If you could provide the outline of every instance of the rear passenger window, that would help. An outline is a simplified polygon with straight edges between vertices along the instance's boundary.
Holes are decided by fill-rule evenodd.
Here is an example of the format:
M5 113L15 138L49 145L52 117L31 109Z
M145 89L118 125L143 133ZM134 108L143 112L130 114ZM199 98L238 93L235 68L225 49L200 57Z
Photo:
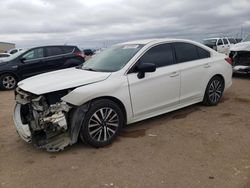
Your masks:
M47 52L47 56L52 56L59 55L63 54L62 49L59 47L48 47L46 48Z
M162 44L151 48L140 58L139 63L152 63L156 65L156 67L160 67L170 65L174 62L172 49L170 44Z
M200 59L207 58L211 57L210 56L210 52L204 49L197 46L197 48L198 54Z
M228 44L228 43L227 39L223 39L224 44Z
M64 49L64 53L72 53L74 51L75 47L73 46L64 46L63 49Z
M199 55L197 49L197 47L195 45L187 43L183 43L179 42L181 43L174 43L175 53L176 51L176 57L177 63L188 62L186 61L191 61L199 59Z
M218 45L223 45L221 38L220 40L219 38L217 46Z

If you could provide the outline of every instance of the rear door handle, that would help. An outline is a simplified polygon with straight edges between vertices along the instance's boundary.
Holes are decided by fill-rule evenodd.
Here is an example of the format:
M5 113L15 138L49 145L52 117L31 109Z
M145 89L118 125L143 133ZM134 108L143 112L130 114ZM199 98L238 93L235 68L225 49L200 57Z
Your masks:
M208 63L204 65L204 68L208 68L212 66Z
M179 72L174 72L170 74L170 77L174 77L179 76Z

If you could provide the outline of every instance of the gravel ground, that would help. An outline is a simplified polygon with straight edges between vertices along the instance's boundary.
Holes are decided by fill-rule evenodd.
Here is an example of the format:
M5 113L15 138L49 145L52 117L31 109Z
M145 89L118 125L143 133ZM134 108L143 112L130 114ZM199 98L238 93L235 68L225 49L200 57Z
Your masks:
M0 187L20 188L25 187L88 187L130 187L154 188L158 187L189 188L215 187L222 188L250 188L250 84L250 78L234 78L233 85L225 94L220 104L215 107L206 107L199 104L131 125L125 127L119 138L110 146L98 150L85 145L80 142L58 153L48 153L22 141L16 133L12 119L12 113L14 105L13 92L0 91Z

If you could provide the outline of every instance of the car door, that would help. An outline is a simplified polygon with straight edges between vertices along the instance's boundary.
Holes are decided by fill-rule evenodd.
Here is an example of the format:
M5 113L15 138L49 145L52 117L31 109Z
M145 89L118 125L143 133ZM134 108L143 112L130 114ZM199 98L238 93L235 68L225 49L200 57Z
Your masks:
M218 39L217 42L217 52L221 53L225 53L225 48L224 50L225 47L223 42L222 39Z
M40 73L46 72L47 66L47 65L44 61L44 48L42 47L38 48L35 48L28 51L21 56L20 55L19 61L20 61L17 69L18 73L23 77L21 78L26 78L31 76L36 75Z
M127 76L131 98L132 107L135 118L145 115L149 116L152 115L159 114L178 105L179 104L180 84L180 72L178 67L174 63L174 57L172 48L171 44L160 44L151 48L145 53L141 57L132 69ZM137 78L138 73L136 69L136 65L144 63L152 63L156 65L156 71L151 73L145 73L145 77L141 79Z
M176 56L176 59L177 63L181 64L180 73L181 71L181 76L180 101L181 105L189 104L191 103L198 102L203 98L204 92L204 88L206 87L209 75L210 61L210 52L200 47L193 44L181 42L177 42L179 43L174 43L174 47Z
M57 70L62 68L64 64L64 53L63 49L59 46L50 46L45 48L46 55L44 56L46 56L45 60L48 66L48 71L52 71Z

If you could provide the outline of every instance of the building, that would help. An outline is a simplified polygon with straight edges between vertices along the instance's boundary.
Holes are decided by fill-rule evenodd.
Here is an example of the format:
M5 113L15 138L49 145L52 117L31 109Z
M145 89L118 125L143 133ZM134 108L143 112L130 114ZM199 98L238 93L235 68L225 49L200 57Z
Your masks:
M11 49L14 48L15 48L15 44L14 43L0 42L0 54L2 52L6 52Z

